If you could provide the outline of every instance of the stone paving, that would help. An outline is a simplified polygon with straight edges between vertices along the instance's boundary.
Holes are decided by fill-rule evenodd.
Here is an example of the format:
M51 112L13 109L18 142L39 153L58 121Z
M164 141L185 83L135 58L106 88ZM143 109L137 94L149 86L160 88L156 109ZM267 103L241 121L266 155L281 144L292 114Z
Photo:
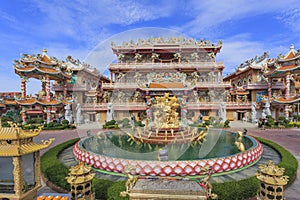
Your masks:
M300 129L286 129L279 130L281 129L262 130L257 128L253 125L249 123L233 123L231 130L235 131L238 130L242 130L247 127L249 133L247 134L260 137L268 139L273 141L279 144L289 150L297 159L299 164L300 156L300 146L299 148L300 140ZM46 131L42 132L39 136L35 138L36 142L44 139L48 139L52 137L57 138L50 147L50 148L66 141L74 138L83 137L87 135L88 128L92 127L86 127L83 129L77 130L55 131ZM285 190L285 195L287 200L299 199L300 193L300 180L299 176L300 170L298 167L298 175L296 180L290 187ZM48 192L55 192L45 186L43 186L39 191L39 193ZM96 133L100 130L93 129L90 131L92 135ZM268 156L264 159L268 160L269 158L273 159L272 155L265 154ZM237 177L244 176L242 175L236 174ZM45 151L40 152L43 154ZM243 171L240 172L244 173Z

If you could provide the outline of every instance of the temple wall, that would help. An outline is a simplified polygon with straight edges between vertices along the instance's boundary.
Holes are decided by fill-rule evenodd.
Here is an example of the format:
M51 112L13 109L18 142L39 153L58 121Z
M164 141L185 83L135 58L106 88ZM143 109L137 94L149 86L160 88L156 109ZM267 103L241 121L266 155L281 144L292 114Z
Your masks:
M227 110L226 113L226 119L232 121L234 121L234 117L233 112L235 111L231 110Z
M104 111L100 112L100 123L105 123L106 119L106 111L102 112Z

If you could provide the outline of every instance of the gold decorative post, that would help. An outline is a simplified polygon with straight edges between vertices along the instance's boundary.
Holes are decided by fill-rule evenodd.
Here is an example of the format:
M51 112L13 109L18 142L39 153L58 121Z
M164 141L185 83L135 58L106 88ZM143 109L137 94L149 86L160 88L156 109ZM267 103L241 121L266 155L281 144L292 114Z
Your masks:
M71 186L71 192L72 200L95 200L95 198L94 194L92 190L92 179L94 178L95 174L96 173L91 173L91 166L86 165L81 162L76 166L74 166L69 169L69 175L70 176L66 177L67 181Z
M37 194L37 190L41 187L40 176L40 158L39 151L50 146L54 139L50 139L46 141L42 141L42 144L35 143L32 139L36 136L41 132L42 128L37 129L29 131L25 131L12 122L9 122L11 127L0 127L0 169L1 167L0 176L0 198L6 198L12 200L30 200L35 199Z
M288 181L288 176L283 176L283 174L285 170L284 168L279 168L276 164L275 166L273 162L274 161L270 160L267 164L259 166L260 170L260 171L256 173L256 177L260 180L261 184L260 185L260 192L258 198L260 200L270 200L274 199L279 200L284 200L283 189L284 185L286 185Z

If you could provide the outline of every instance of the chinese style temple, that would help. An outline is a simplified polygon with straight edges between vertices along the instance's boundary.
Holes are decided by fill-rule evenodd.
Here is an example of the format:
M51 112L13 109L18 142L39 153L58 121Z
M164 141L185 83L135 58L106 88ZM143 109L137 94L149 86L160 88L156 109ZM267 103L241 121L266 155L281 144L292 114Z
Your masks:
M222 47L222 41L214 44L207 40L196 40L180 37L167 39L159 38L150 38L147 40L140 40L136 43L132 41L118 46L113 44L112 49L119 61L110 65L109 68L111 75L112 83L102 85L103 95L98 106L88 105L84 105L83 110L87 111L90 109L100 113L100 122L104 122L106 118L107 107L110 101L113 103L114 114L116 119L120 119L134 115L142 119L151 116L150 104L155 96L162 96L167 92L172 96L178 97L180 102L180 112L181 118L192 118L199 115L200 113L204 116L217 116L220 108L220 102L225 101L222 94L231 87L229 82L223 82L222 73L225 63L216 61L216 56ZM236 105L231 102L226 102L226 106L228 110L232 110L236 109ZM232 117L232 112L228 112L228 118Z
M15 60L14 68L16 73L21 77L21 93L9 98L0 97L0 112L4 113L8 110L14 110L20 107L23 123L29 118L37 117L44 119L47 123L57 119L65 119L66 105L70 105L76 113L82 115L82 122L78 123L101 122L109 121L108 113L112 110L113 118L117 120L134 117L141 119L150 119L154 116L150 107L156 96L162 96L167 93L178 98L180 104L178 111L180 119L188 119L195 122L200 117L205 121L210 115L223 120L241 120L255 122L259 118L265 118L268 114L277 119L281 116L288 118L299 113L299 100L298 95L300 86L299 67L299 53L292 44L290 50L286 55L280 55L276 58L270 58L267 52L246 61L238 66L235 72L223 77L224 62L216 62L216 57L222 47L221 41L215 44L207 40L198 40L181 37L173 37L165 39L160 37L158 38L140 39L136 42L132 40L118 45L112 42L112 51L116 56L117 61L109 65L110 79L103 76L94 67L68 56L65 61L47 55L47 51L43 50L42 54L30 55L24 54L19 60ZM30 77L41 80L41 91L35 96L26 94L26 83ZM50 92L51 86L54 93Z
M65 102L67 98L67 88L65 87L61 98L55 98L53 94L50 91L50 81L53 80L63 82L65 86L67 82L71 79L72 75L64 62L60 61L54 57L47 56L47 52L44 48L42 54L31 55L25 54L19 60L15 60L14 68L16 73L21 77L21 98L16 100L16 102L21 108L22 119L24 123L29 115L33 115L44 118L47 123L51 122L55 114L57 114L57 110L62 109ZM26 83L29 78L33 78L41 80L41 90L36 97L26 95Z
M277 118L280 116L284 116L288 119L295 113L299 114L299 104L300 96L299 98L300 80L300 58L299 49L297 52L294 48L294 45L291 45L289 51L284 55L280 54L277 59L273 59L269 60L267 68L265 72L265 77L267 77L272 86L275 81L275 83L279 80L281 80L284 86L279 92L274 92L271 90L269 90L268 97L274 108L275 116ZM269 88L272 88L270 85Z

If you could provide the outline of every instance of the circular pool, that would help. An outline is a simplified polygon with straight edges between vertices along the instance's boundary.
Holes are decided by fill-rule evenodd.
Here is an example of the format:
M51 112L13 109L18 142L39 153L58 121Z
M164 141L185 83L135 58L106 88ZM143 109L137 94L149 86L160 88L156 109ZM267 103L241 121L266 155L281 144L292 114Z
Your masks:
M202 143L169 144L165 145L136 143L130 141L130 137L124 133L124 130L109 131L93 136L82 139L76 143L73 149L73 153L78 160L91 165L95 168L108 172L125 173L126 165L134 166L136 171L131 174L146 176L191 176L202 175L202 167L211 167L215 173L219 173L228 172L246 167L258 161L261 157L263 150L262 145L256 140L249 136L243 136L242 141L246 149L241 153L235 144L237 133L219 130L209 129L208 133L205 139ZM167 151L167 160L159 160L158 155L161 150Z

